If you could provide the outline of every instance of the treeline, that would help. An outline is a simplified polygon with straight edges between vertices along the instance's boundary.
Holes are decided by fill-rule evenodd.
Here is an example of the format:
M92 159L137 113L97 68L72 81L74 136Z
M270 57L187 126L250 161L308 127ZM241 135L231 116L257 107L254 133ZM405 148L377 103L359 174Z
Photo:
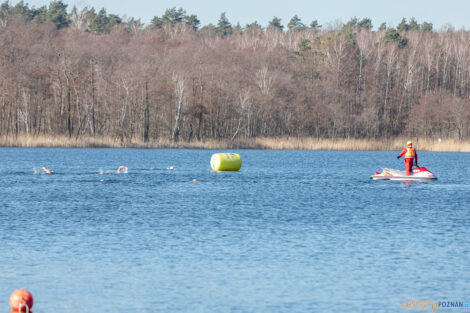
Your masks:
M187 14L185 10L172 8L146 25L133 18L124 18L92 8L66 10L67 6L60 1L53 1L48 7L30 8L22 2L12 7L5 1L0 8L0 134L9 136L23 134L115 137L124 141L135 140L151 141L166 138L179 141L289 136L327 138L380 138L400 135L465 139L470 137L470 33L463 30L455 31L451 27L435 32L430 23L404 20L395 28L383 24L374 31L371 19L352 19L345 24L323 27L314 20L307 26L295 15L289 22L286 30L276 16L265 29L256 22L244 26L232 25L224 12L216 25L201 26L196 15Z

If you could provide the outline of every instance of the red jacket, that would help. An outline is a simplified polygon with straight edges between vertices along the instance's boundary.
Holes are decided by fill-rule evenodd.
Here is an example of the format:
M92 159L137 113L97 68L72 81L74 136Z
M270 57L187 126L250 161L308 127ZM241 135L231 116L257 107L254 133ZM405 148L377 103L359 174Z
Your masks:
M406 147L399 155L399 157L403 157L401 156L405 155L405 160L408 159L414 159L416 164L418 162L418 158L417 153L415 149L411 147L411 148Z

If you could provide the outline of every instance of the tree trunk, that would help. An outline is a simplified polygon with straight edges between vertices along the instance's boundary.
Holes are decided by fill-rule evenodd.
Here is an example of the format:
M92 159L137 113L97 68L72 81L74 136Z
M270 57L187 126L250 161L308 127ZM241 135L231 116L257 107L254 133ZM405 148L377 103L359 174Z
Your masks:
M173 80L175 84L175 88L174 90L175 94L176 106L175 123L173 131L173 142L178 142L179 138L180 130L180 126L182 110L183 102L184 98L185 78L184 76L182 77L176 74L173 75Z
M144 120L144 125L143 138L144 142L148 142L149 140L149 107L148 88L148 83L146 80L145 85L145 101Z

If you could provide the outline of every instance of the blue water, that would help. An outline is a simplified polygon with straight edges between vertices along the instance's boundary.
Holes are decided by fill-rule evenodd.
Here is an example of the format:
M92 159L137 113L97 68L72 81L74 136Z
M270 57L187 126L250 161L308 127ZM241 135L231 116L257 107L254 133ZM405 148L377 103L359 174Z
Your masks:
M0 156L0 312L9 312L8 299L12 291L18 288L28 289L35 297L34 313L67 312L394 312L408 311L399 307L404 300L470 301L470 154L419 152L420 164L434 172L439 178L436 182L412 182L370 181L369 176L382 167L404 169L403 161L395 159L397 152L258 151L240 150L244 165L239 173L211 173L209 161L213 151L205 150L47 149L3 149ZM115 171L119 165L129 166L128 174L94 174L100 170L107 172ZM44 165L56 171L56 175L39 175L38 170ZM164 170L173 165L175 170Z

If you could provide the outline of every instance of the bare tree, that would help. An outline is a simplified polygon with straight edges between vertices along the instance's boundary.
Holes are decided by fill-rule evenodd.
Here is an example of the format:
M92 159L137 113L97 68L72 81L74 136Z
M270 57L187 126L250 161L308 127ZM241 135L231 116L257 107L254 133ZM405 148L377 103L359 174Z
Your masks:
M173 73L174 95L176 107L175 122L173 130L173 134L172 136L173 142L178 142L180 133L181 116L184 100L185 82L185 78L182 74Z
M237 109L237 110L239 114L237 127L234 133L231 138L231 142L232 141L236 138L239 133L241 129L243 118L247 109L250 104L250 94L248 90L247 91L241 92L239 95L239 105Z

